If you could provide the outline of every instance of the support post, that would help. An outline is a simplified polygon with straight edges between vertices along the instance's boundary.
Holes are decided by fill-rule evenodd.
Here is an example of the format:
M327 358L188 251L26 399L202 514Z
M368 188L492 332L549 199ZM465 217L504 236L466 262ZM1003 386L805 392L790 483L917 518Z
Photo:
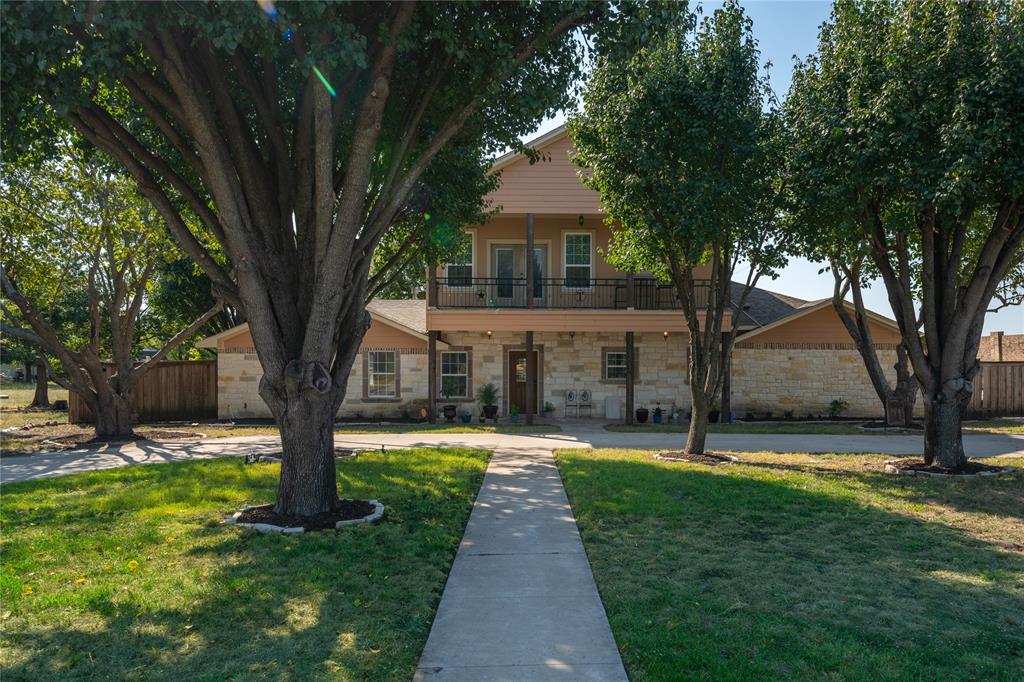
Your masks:
M534 214L528 213L526 219L526 308L534 308L534 281L535 277L534 258Z
M632 310L636 308L635 285L635 278L633 273L628 273L627 276L627 304L626 302L627 309Z
M438 331L428 331L428 418L431 423L437 423L438 368L437 365L437 345Z
M526 424L531 426L534 422L534 414L537 410L531 408L536 406L537 399L536 392L536 363L534 355L533 331L527 331L525 344L526 350L526 371L527 377L525 413L526 415Z
M436 307L437 303L438 285L436 273L436 268L433 266L428 266L427 273L427 280L426 303L426 307Z
M626 350L626 390L625 423L630 426L634 421L634 399L635 365L634 332L626 332L625 336Z

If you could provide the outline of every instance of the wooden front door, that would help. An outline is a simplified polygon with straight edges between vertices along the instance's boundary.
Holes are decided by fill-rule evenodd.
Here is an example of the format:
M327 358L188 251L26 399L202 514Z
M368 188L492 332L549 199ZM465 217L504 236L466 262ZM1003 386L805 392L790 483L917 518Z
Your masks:
M526 351L508 351L508 384L507 391L509 410L513 404L518 405L521 414L526 414L527 386ZM537 389L534 393L534 399L530 406L530 412L537 414L537 402L539 395L539 379L542 370L539 364L539 352L534 349L534 356L536 361L537 381Z

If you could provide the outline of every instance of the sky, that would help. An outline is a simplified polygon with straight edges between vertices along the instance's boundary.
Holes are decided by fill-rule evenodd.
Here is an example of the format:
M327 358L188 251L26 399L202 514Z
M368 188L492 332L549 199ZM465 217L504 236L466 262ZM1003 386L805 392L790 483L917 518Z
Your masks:
M784 98L790 84L794 56L803 58L816 51L818 27L829 18L831 3L817 0L796 1L792 0L749 0L741 3L753 23L754 34L759 44L763 62L771 62L769 76L774 89L780 99ZM822 265L795 257L775 280L762 279L758 285L764 288L807 300L815 300L832 296L833 280L831 273L817 274ZM984 330L985 335L995 330L1009 333L1024 333L1024 306L1015 306L987 315ZM880 281L864 292L867 307L890 318L893 316L883 286ZM565 115L559 115L543 123L536 134L542 134L565 122ZM721 2L702 2L704 12L708 13L721 6ZM746 271L739 271L736 278L744 276Z

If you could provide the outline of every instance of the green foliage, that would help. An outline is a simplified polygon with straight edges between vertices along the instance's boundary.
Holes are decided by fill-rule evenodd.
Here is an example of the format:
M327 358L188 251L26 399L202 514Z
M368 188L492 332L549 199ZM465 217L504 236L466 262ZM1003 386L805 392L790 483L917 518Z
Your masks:
M758 77L758 52L749 21L737 5L731 4L707 17L697 28L695 16L679 10L673 27L644 44L635 54L599 61L583 98L583 111L568 124L578 151L576 162L591 172L580 174L585 184L601 192L614 234L609 256L621 269L655 271L667 277L671 259L694 267L708 259L708 244L730 244L735 254L748 259L769 272L784 262L773 228L777 210L773 199L778 192L777 165L781 132L777 115L763 109L773 101L765 79Z
M829 414L832 419L839 417L849 406L849 403L842 399L833 399L829 406Z
M480 386L477 391L477 398L479 402L486 406L491 406L496 405L499 397L499 390L495 384L491 382L489 382Z

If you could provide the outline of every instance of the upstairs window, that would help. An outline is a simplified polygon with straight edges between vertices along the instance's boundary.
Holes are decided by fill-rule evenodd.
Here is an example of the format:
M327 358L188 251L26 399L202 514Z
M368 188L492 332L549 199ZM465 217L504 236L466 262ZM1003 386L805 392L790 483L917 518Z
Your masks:
M591 287L592 271L592 235L588 233L566 233L564 237L564 270L565 286L572 288L587 288Z
M448 287L472 287L472 282L474 259L473 239L471 234L464 234L451 259L446 266L446 282Z

